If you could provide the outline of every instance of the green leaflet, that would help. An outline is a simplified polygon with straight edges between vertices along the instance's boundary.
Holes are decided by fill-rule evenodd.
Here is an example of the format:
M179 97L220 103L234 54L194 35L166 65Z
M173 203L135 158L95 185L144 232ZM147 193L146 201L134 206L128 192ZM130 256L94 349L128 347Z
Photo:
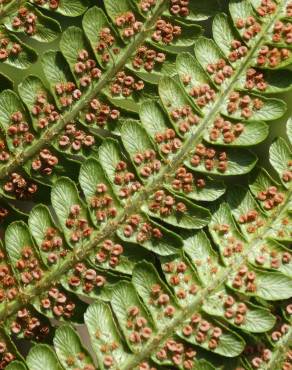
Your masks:
M7 137L7 142L9 150L12 152L16 151L19 152L30 143L23 139L16 145L13 140L15 135L8 135L8 129L13 122L12 115L17 112L21 113L22 120L27 123L30 132L32 131L30 127L30 122L27 114L22 103L16 94L11 90L4 90L0 95L0 102L1 106L0 113L0 124Z
M53 350L49 346L40 344L36 344L30 351L27 357L27 363L29 370L38 370L41 368L45 368L48 370L63 370L63 368L60 364Z
M105 67L112 65L115 56L118 52L123 46L123 43L117 37L115 30L109 22L104 12L100 8L96 7L91 7L86 13L83 18L82 23L84 31L90 43L91 47L98 62L100 66ZM100 33L103 28L109 28L114 38L113 44L106 49L102 48L98 48L98 46L101 41ZM108 52L109 60L106 57L106 62L104 59L105 52Z
M211 220L209 224L209 231L215 243L219 249L220 255L225 265L232 265L240 255L243 255L247 246L246 241L242 235L240 234L234 221L230 210L227 204L225 203L220 205L219 209L213 212Z
M0 27L1 39L3 35L3 37L7 39L9 43L6 50L8 50L8 54L6 58L1 59L1 62L15 67L20 69L24 69L28 68L31 64L35 63L37 59L37 55L36 51L28 46L22 42L14 35L7 32L4 27ZM12 48L15 43L19 44L22 50L16 55L11 52Z
M63 56L61 52L49 51L44 53L42 59L42 65L47 79L49 83L50 89L54 97L58 107L60 109L64 108L64 105L60 101L60 96L57 92L56 85L61 83L65 84L69 82L73 82L74 79L71 73L70 69Z
M140 224L138 228L133 230L132 235L128 236L125 232L125 228L127 225L117 230L117 234L121 240L132 243L136 243L140 245L146 249L150 251L155 252L155 254L164 256L176 253L178 248L182 247L182 239L175 233L162 226L160 224L153 221L143 214L140 218ZM146 236L144 239L144 232L141 238L141 232L146 225L151 225L150 226L151 230L159 230L162 236L160 237L155 236L153 233L149 235L146 232ZM147 230L149 227L147 226Z
M38 9L27 3L25 7L29 14L35 15L35 31L30 33L30 31L27 27L22 25L18 28L19 27L14 27L12 23L15 17L16 17L20 14L18 13L13 14L6 18L4 22L6 28L14 32L24 33L25 34L40 42L50 42L54 40L58 37L61 32L61 28L59 23L55 20L49 17L43 15Z
M53 247L46 249L44 246L47 240L51 240L51 242L55 247L59 257L62 256L62 252L66 251L67 247L64 240L62 235L56 227L48 208L44 205L40 204L34 207L30 213L28 222L30 231L38 247L44 264L49 265L51 264L49 257L50 255L50 250ZM52 235L48 239L48 235L51 231Z
M280 177L283 184L286 188L289 188L289 181L291 181L290 175L291 171L292 157L291 150L283 138L278 138L270 147L270 161L272 165L278 173L279 177Z
M107 305L99 301L97 301L90 306L85 314L85 322L89 332L93 348L97 355L98 364L101 369L106 369L108 363L116 366L126 361L130 355L126 350L124 345L122 344L117 327L113 320L111 311ZM105 349L105 351L101 351L101 347ZM101 316L103 319L99 320Z
M177 330L177 335L188 342L199 346L210 351L221 355L227 357L234 357L238 355L243 351L245 344L244 340L238 335L225 327L203 315L195 314L196 316L200 318L201 323L192 323L192 319L190 320L186 320L185 324L190 325L193 329L191 335L185 335L181 330ZM210 344L206 341L212 336L215 328L218 330L219 327L222 332L218 340L218 345L214 348L210 348ZM206 325L210 326L210 327L206 334L208 339L205 339L201 342L196 335L199 331L200 326Z
M161 328L171 322L176 309L178 308L177 302L167 286L161 279L158 274L153 265L146 262L142 262L137 264L133 272L132 282L135 288L151 315L158 328ZM160 294L165 298L165 304L159 304L158 301Z
M227 157L227 168L225 172L223 172L217 168L213 168L209 170L207 170L205 165L202 160L199 165L195 166L191 164L190 160L188 159L184 162L186 166L195 171L206 174L223 176L240 175L248 173L253 169L256 164L257 160L255 156L251 151L247 151L242 149L224 149L222 152L226 153Z
M210 219L210 215L208 210L202 207L195 205L189 201L182 197L177 196L167 191L164 193L166 197L173 197L174 203L172 210L168 213L164 214L160 208L160 210L156 208L156 199L155 199L157 192L154 196L150 197L148 204L142 206L142 210L150 216L161 220L168 224L179 227L187 229L199 229L207 225ZM180 209L182 204L183 210ZM162 205L159 207L164 207Z
M79 197L76 186L69 178L60 178L56 183L51 192L51 200L67 242L74 246L82 244L90 237L90 232L87 233L90 223L87 209ZM68 222L68 219L75 220L72 227Z
M219 274L223 267L219 263L217 254L211 245L210 241L207 236L203 231L198 231L195 235L189 234L185 234L184 245L183 250L191 261L196 270L201 282L204 286L208 286L213 280L217 274Z
M111 302L112 307L130 349L134 352L143 350L143 347L155 332L155 327L145 308L142 304L132 284L124 282L121 282L114 287ZM133 335L135 324L139 329L139 324L141 328L139 331L140 339L136 344ZM132 326L128 324L131 319L133 323Z
M22 274L20 273L22 269L17 267L18 266L17 262L24 256L26 251L28 247L30 250L29 254L33 255L34 258L39 259L38 253L35 247L27 226L24 222L20 221L16 221L9 226L5 234L5 241L6 249L10 259L12 267L18 280L19 280L20 284L24 286L32 282L35 284L37 280L36 278L23 279ZM38 270L42 271L42 264L34 266L35 271L38 267Z
M74 329L70 326L65 325L58 328L55 335L54 342L54 346L59 360L64 368L65 369L71 369L70 359L75 366L83 367L89 364L94 365L93 361L91 357L87 351L82 345L78 335Z
M18 361L13 361L13 362L9 364L6 368L8 369L6 370L26 370L26 368L24 364Z
M255 290L248 288L248 279L247 282L242 284L241 288L236 288L234 282L237 273L233 273L228 279L227 286L233 289L238 289L238 291L244 294L252 296L256 296L265 300L270 301L285 299L291 296L292 286L292 280L281 273L277 272L264 272L257 270L253 268L248 269L255 274Z
M97 227L101 227L107 223L110 219L114 221L121 209L121 205L113 191L111 185L104 172L100 164L94 159L90 159L82 165L79 176L79 180L80 184L89 206L92 221Z
M34 76L29 76L23 80L21 84L18 87L19 94L23 102L24 102L30 113L30 115L33 125L35 131L40 131L39 120L41 118L39 115L35 114L33 109L40 99L45 102L43 105L48 104L55 105L54 100L51 95L45 87L42 81L38 77ZM55 107L51 110L54 111Z
M232 295L228 295L228 293L223 287L208 297L207 301L204 304L202 309L208 314L221 318L232 325L245 331L253 333L265 332L271 329L274 325L276 321L275 317L267 310L264 309L251 303L242 301L236 297L233 298L234 302L231 306L229 312L232 312L232 318L226 318L225 313L227 309L226 305L223 303L226 302L227 297L233 297ZM244 319L242 323L240 323L240 312L246 311L243 315Z
M45 4L41 6L42 8L47 9L53 12L59 13L65 16L70 17L76 17L84 13L84 12L87 8L88 4L88 0L60 0L57 9L52 9L49 4Z

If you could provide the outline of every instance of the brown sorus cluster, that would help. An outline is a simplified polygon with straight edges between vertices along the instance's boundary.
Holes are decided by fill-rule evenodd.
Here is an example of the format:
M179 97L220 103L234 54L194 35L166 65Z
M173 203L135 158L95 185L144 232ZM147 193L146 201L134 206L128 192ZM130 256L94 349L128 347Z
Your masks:
M289 301L285 308L285 312L290 316L292 315L292 303L289 303Z
M243 214L240 215L238 221L241 224L247 224L246 230L250 233L255 233L258 229L259 228L264 225L264 223L263 219L261 219L259 214L256 210L252 209L254 210L249 210L247 213Z
M190 0L171 0L170 7L170 13L174 15L178 15L182 17L186 17L190 14L189 5Z
M120 258L123 253L124 250L122 245L117 243L115 243L111 240L108 239L104 241L102 245L99 249L95 256L95 260L97 264L101 264L108 263L110 267L114 268L119 265L120 261Z
M262 348L257 348L256 353L257 351L257 356L255 356L252 358L250 362L253 368L256 369L260 368L269 362L272 357L272 353L270 349L266 348L263 344Z
M87 123L96 123L97 125L98 126L102 128L106 126L106 124L110 121L115 121L119 118L120 114L120 110L114 109L109 105L96 98L92 99L88 106L88 110L86 114L85 115L85 119Z
M187 337L194 336L196 342L200 344L207 343L210 350L215 350L219 343L222 332L221 328L215 326L207 320L203 319L199 313L192 316L190 321L188 325L184 326L182 330L184 336Z
M261 253L256 256L255 261L259 266L265 265L265 267L274 269L278 269L283 265L288 264L292 261L292 256L290 252L286 251L285 252L281 252L276 250L272 250L264 245L260 247L260 252Z
M162 217L167 217L174 213L183 214L187 212L187 206L182 202L177 202L175 198L169 193L164 190L159 190L155 192L155 193L151 198L151 200L149 204L149 210L154 213L158 214Z
M135 164L139 169L139 173L143 178L147 178L151 176L156 173L158 173L161 167L161 161L157 159L156 158L156 152L152 149L148 149L141 153L137 153L133 156L133 160Z
M68 278L68 283L71 289L75 289L81 286L83 293L88 293L92 292L94 288L98 289L104 286L106 282L106 278L102 275L98 274L94 269L90 268L83 263L79 263L75 265L73 271L72 269L70 275Z
M176 132L172 129L167 128L164 132L159 132L155 134L155 140L156 142L159 146L161 152L165 155L169 155L169 154L177 152L177 151L182 145L181 139L177 138Z
M104 344L101 344L99 348L102 356L103 356L103 363L106 368L111 368L116 362L112 354L119 346L115 341L111 342L109 342L108 338L106 338L106 342L104 339ZM108 337L106 333L101 333L98 329L95 334L95 337L98 339L102 337L100 336L104 336Z
M156 239L160 239L164 236L163 235L161 231L158 227L155 227L151 226L151 224L147 222L143 222L141 216L137 214L138 215L133 215L129 218L126 221L126 223L123 228L123 233L125 237L129 238L133 236L135 233L136 239L137 243L143 243L151 239L152 237Z
M21 280L24 285L29 285L27 284L35 283L41 279L43 275L43 272L39 262L35 255L31 246L24 246L21 251L21 258L17 260L17 261L15 265L16 269L19 271Z
M37 184L31 182L26 180L23 176L17 173L13 173L9 176L9 180L5 183L3 187L5 192L9 193L14 196L18 199L29 199L37 192L38 188Z
M205 187L206 183L204 178L195 178L193 174L192 173L187 171L186 167L182 166L177 169L175 176L175 178L172 182L172 188L176 191L182 191L187 194L190 193L197 188L197 189L201 189Z
M195 101L197 105L201 108L202 108L208 104L214 102L214 101L216 97L216 93L214 89L210 87L210 85L206 83L196 87L192 87L189 92L189 95L194 98ZM191 76L187 75L183 77L183 81L184 85L186 85L190 84L191 80Z
M270 186L264 191L259 192L257 195L257 199L263 202L263 206L265 210L270 210L276 207L284 201L284 194L278 191L278 188L275 186Z
M194 348L190 347L186 347L186 345L182 342L178 341L174 339L168 339L162 348L161 347L155 355L158 360L163 362L164 361L171 361L173 365L179 366L179 368L185 370L189 370L194 369L195 363L196 352Z
M284 42L288 44L292 44L292 23L288 22L286 23L280 22L282 21L277 21L275 24L273 31L273 35L272 38L273 42Z
M36 14L35 14L24 7L20 7L18 10L17 16L15 16L12 20L12 27L16 30L20 30L24 32L28 35L30 36L35 34L36 32L37 17Z
M141 80L135 80L134 76L129 75L125 75L127 74L123 71L119 71L110 86L110 90L112 95L115 96L121 95L125 97L127 97L131 96L134 92L138 92L144 89L144 82Z
M34 136L29 130L30 130L29 124L22 119L24 119L23 114L19 111L12 113L11 117L11 123L7 131L8 136L11 138L13 146L16 147L27 145L31 144L35 137Z
M105 222L107 219L116 217L117 213L117 210L113 203L113 198L107 193L108 189L107 187L108 186L103 183L99 183L96 187L95 196L93 196L90 200L90 202L91 208L95 210L95 213L96 221L102 223L100 222Z
M65 107L69 107L73 102L74 101L79 100L82 94L80 90L76 88L76 87L75 83L71 82L64 82L60 83L55 84L55 91L59 99L60 104L65 108Z
M214 121L213 126L209 132L209 137L211 141L216 141L221 137L225 144L229 144L233 142L243 133L244 129L244 124L240 123L233 124L229 121L220 116L221 117L217 117Z
M286 10L286 16L288 17L292 17L292 3L291 1L287 3Z
M47 176L51 175L53 171L55 166L57 166L59 161L57 156L53 155L51 151L48 149L44 149L40 151L40 152L37 156L32 162L31 166L34 171L38 172L42 175L47 175Z
M229 96L229 98L227 106L227 111L230 115L234 114L239 110L242 118L246 119L251 118L254 112L254 111L259 110L264 106L264 102L261 99L257 98L250 97L249 95L240 95L240 93L233 91Z
M56 122L59 118L59 114L56 110L55 106L54 105L49 103L47 95L45 92L39 92L36 97L35 101L35 105L32 107L31 111L32 115L38 119L38 127L42 129L46 127L51 123L52 123Z
M63 240L59 233L57 229L52 227L48 227L45 232L45 236L44 239L41 244L41 250L45 252L47 255L47 262L50 264L54 264L58 262L60 258L64 258L65 257L67 253L66 249L64 249Z
M147 12L151 10L156 4L156 0L141 0L139 4L140 9L144 12Z
M279 48L266 45L260 49L257 59L257 65L261 67L266 66L273 68L276 67L282 62L288 59L291 55L291 51L285 48Z
M7 347L6 343L2 340L0 340L0 369L3 370L8 366L8 364L14 360L15 360L15 355L11 353Z
M50 326L42 324L38 317L34 316L32 312L28 308L23 308L17 312L17 316L10 326L11 333L18 335L18 334L23 333L24 338L36 340L41 341L45 339L48 335L50 331Z
M111 29L107 27L103 27L100 31L98 35L98 42L96 48L97 53L102 56L101 57L102 61L105 65L109 63L111 58L111 55L110 50L115 55L119 54L120 50L121 49L117 47L113 47L113 46L115 42L115 38L112 33Z
M264 17L264 16L272 14L276 12L277 6L276 2L272 0L262 0L260 5L256 10L259 16Z
M75 123L70 123L66 125L63 135L59 137L59 141L58 141L60 149L71 149L75 154L84 148L87 149L91 147L95 144L95 140L94 136L90 135L87 135L85 131L78 129L77 128Z
M122 34L124 38L129 38L133 36L138 33L141 29L143 24L139 21L137 21L135 15L131 12L127 12L123 14L120 14L122 15L116 17L115 22L115 23L118 27L119 28L123 30Z
M0 300L1 304L2 302L7 300L9 301L14 299L18 293L18 290L16 286L16 281L14 277L13 276L11 269L7 263L7 259L4 253L0 250Z
M152 40L156 42L161 42L167 45L171 43L174 39L178 38L181 35L182 31L181 27L177 25L173 25L170 23L162 19L161 19L156 22L155 31L152 36Z
M129 332L128 337L129 341L135 345L136 344L143 344L149 340L152 334L152 330L148 325L147 327L148 321L144 316L141 316L139 307L135 306L132 306L128 308L127 313L127 319L126 326Z
M1 32L0 35L0 61L4 61L11 56L12 57L16 57L22 50L22 48L20 44L15 42L13 42L8 38L4 36L1 35Z
M276 323L274 327L269 335L272 341L274 342L278 342L284 336L289 332L291 326L286 321L285 323L283 319L281 316L277 315L276 318L277 318Z
M53 313L55 317L69 319L74 315L75 305L66 295L64 292L55 287L54 287L49 290L49 291L45 297L41 299L41 306L42 310L47 311L49 310Z
M80 86L84 88L89 86L91 84L92 80L96 80L100 78L101 76L101 70L96 67L96 61L92 59L89 58L89 54L87 50L83 49L78 52L77 60L74 66L74 70L76 74L77 74L79 78L79 82Z
M119 161L116 166L115 170L115 174L114 181L115 185L119 186L119 193L118 193L120 198L125 199L129 197L139 190L141 187L141 183L136 180L136 177L134 173L128 171L128 167L127 163L123 161Z
M80 362L83 362L86 358L86 354L82 352L80 352L75 355L69 356L65 359L67 365L71 368L71 367L75 370L95 370L95 367L91 364L85 364L84 367L82 363L80 366ZM77 368L76 365L77 365L76 362L77 362L79 366ZM83 367L80 367L81 366Z
M158 369L154 367L149 364L149 362L145 362L147 361L144 362L139 364L137 369L140 370L156 370Z
M75 204L71 206L69 216L66 221L66 227L71 230L70 238L71 242L76 243L83 239L85 239L89 238L92 232L93 231L91 227L89 227L87 219L81 217L81 209L80 205L76 204Z
M228 56L229 61L231 62L235 62L240 59L246 56L248 51L248 49L241 41L237 40L233 39L235 40L232 40L230 47L231 50L229 55Z
M230 295L228 295L224 297L224 303L223 301L224 309L224 315L226 319L231 320L234 324L239 326L245 322L248 309L245 303L241 302L236 302L234 298Z
M241 267L233 279L232 284L233 288L238 289L242 291L251 293L255 293L257 289L256 282L256 273L248 268L246 265L242 265Z
M169 262L162 265L163 271L168 275L169 275L167 279L170 285L174 287L175 291L175 295L176 295L178 299L186 299L188 295L194 295L198 292L199 286L192 282L192 273L190 269L189 269L184 261L172 261L174 262Z
M216 168L218 171L223 173L227 171L228 165L228 160L226 152L217 152L214 148L208 147L210 148L207 147L203 144L198 144L196 147L190 162L192 166L196 167L200 165L202 161L203 162L206 170L211 171Z
M248 41L257 36L256 35L261 31L261 26L256 20L253 16L248 16L246 19L238 18L235 23L237 29L241 29L243 32L242 36L244 40L248 42Z
M230 236L227 236L229 233L230 228L228 224L218 224L214 226L214 231L216 231L220 236L224 235L224 237L220 239L223 246L224 244L223 255L225 258L229 258L234 256L234 254L239 254L243 252L244 246L242 242L242 241L237 240L232 234L232 232Z
M155 307L156 311L160 309L164 317L172 318L175 312L175 308L174 306L170 304L170 297L164 290L162 286L158 284L155 284L151 286L150 296L149 301L148 301L150 305Z
M7 149L7 145L5 140L0 138L0 162L6 162L10 157L10 155Z
M208 64L206 70L208 74L212 76L214 82L219 85L222 85L225 80L230 77L231 77L234 71L232 67L229 65L227 63L224 59L219 59L217 62L212 64Z
M6 208L0 206L0 225L2 224L5 219L9 214L8 208L7 210ZM1 252L0 255L1 256ZM1 258L0 259L1 261Z
M264 73L253 68L249 68L246 73L246 77L245 88L251 90L255 88L261 91L265 91L267 89L268 85L264 78Z
M292 350L288 350L285 355L285 360L283 364L282 365L281 370L291 370L292 366ZM290 15L291 17L292 15L292 14ZM291 7L292 9L292 6Z
M166 59L166 55L162 52L158 52L144 45L139 47L132 61L132 65L136 70L140 70L143 67L146 71L151 72L154 68L156 65L161 66L165 60Z
M292 179L292 170L290 170L290 169L292 166L292 160L289 160L287 164L288 170L284 171L282 175L282 180L285 182L290 182Z
M193 109L188 105L186 105L179 108L172 110L170 114L171 118L175 121L181 134L184 134L190 131L191 127L195 125L198 125L199 121L200 120L198 115L193 113Z
M33 2L37 5L41 6L48 5L50 9L50 10L54 10L58 9L59 5L59 0L34 0Z

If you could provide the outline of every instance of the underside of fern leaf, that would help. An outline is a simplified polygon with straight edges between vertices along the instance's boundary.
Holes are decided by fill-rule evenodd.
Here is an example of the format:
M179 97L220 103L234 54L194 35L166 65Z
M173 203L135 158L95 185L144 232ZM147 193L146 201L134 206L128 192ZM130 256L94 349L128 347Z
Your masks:
M0 369L16 370L173 369L291 369L292 258L291 241L292 119L288 120L286 132L273 141L264 161L258 159L258 145L268 148L269 128L289 116L289 92L292 87L292 3L288 0L233 0L229 1L159 0L105 0L99 3L89 0L3 0L0 4L0 221L2 240L0 247ZM14 80L15 70L27 70L19 84ZM42 53L40 43L50 43Z

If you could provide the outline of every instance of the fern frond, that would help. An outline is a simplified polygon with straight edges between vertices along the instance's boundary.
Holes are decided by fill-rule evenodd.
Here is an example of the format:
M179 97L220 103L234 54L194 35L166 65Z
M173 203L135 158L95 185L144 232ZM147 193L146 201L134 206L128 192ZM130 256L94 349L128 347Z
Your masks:
M97 7L90 8L83 17L83 29L73 26L62 33L59 51L49 51L43 55L43 68L49 84L44 84L37 76L29 76L20 85L17 93L5 89L0 95L0 121L3 133L2 163L0 167L1 191L17 221L10 224L5 231L5 246L2 250L3 270L10 280L8 287L3 281L0 318L3 323L3 366L15 359L24 361L6 335L52 343L53 335L56 354L48 344L37 344L30 352L26 360L28 368L69 369L76 366L94 370L95 363L71 325L85 322L100 369L139 369L168 366L184 369L199 368L269 368L274 365L276 356L285 357L290 335L291 259L289 248L291 241L291 146L280 138L270 146L271 163L280 177L281 185L262 169L255 169L257 157L249 148L263 142L269 133L267 123L281 117L286 111L286 103L269 95L291 89L291 72L284 69L291 64L289 36L286 31L291 4L284 1L268 4L245 0L229 2L229 15L217 13L213 21L213 40L199 36L202 28L192 21L205 19L205 7L190 4L190 17L170 16L175 10L170 2L161 0L145 11L143 2L105 0L105 8L110 19ZM20 220L27 216L11 206L11 200L41 199L49 205L49 189L52 207L40 204L28 214L28 225ZM225 179L252 172L248 185L226 190ZM40 21L49 22L51 31L58 27L53 21L42 18L35 6L28 4ZM41 22L34 37L40 41L51 38L52 32L42 34ZM51 319L67 323L55 332ZM7 369L23 369L21 362L8 364ZM11 14L4 19L5 28L10 28ZM154 55L156 64L149 66L148 54ZM65 0L59 10L68 9ZM291 140L291 123L287 132ZM95 301L87 306L88 298Z

